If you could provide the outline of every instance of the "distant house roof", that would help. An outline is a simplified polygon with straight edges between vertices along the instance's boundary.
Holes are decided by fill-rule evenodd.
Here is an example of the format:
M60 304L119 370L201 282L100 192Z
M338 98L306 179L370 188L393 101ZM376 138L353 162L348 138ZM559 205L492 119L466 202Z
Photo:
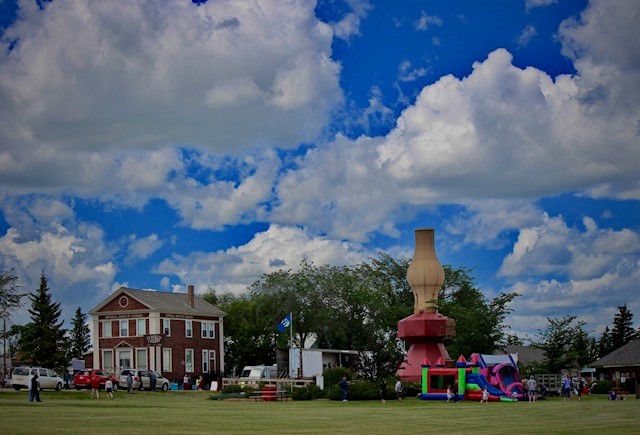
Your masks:
M627 367L640 366L640 339L636 339L617 349L603 357L590 364L589 367L597 368L620 367Z
M508 345L505 347L505 351L510 354L515 354L518 356L517 361L519 363L523 366L527 366L533 363L541 363L545 361L545 356L543 350L535 347L530 346L518 345Z
M105 306L121 294L125 294L136 300L146 306L150 311L165 312L192 315L197 314L202 315L224 317L226 313L203 299L196 297L194 299L194 307L190 307L187 293L176 293L140 290L123 287L121 287L100 304L90 311L90 314L95 315Z

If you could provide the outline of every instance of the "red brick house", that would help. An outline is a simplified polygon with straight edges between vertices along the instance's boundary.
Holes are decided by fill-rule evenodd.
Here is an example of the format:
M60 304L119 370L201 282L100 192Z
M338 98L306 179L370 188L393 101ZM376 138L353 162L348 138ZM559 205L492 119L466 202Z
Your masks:
M223 326L224 312L200 298L195 298L193 286L189 286L186 294L138 290L122 287L89 312L92 317L92 334L93 352L86 356L86 366L117 373L124 368L150 369L160 372L170 380L182 380L185 374L215 379L224 371Z

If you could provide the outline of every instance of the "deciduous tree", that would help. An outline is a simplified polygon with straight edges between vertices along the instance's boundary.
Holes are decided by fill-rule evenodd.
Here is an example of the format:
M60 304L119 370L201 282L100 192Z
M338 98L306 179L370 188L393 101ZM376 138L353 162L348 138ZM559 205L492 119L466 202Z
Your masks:
M544 330L540 330L539 334L541 338L540 342L533 343L534 346L543 350L545 357L545 366L547 373L559 373L564 369L578 368L582 363L581 359L589 360L584 351L586 340L585 341L586 333L583 328L586 322L581 321L576 321L577 316L566 316L562 318L547 318L548 324Z
M512 311L509 307L509 303L519 295L515 293L501 293L489 301L476 286L472 270L466 267L453 268L449 265L444 265L445 279L437 306L440 313L456 321L455 334L447 339L445 343L450 356L455 360L460 355L467 357L472 353L480 353L491 354L501 349L506 345L509 326L504 324L506 316Z

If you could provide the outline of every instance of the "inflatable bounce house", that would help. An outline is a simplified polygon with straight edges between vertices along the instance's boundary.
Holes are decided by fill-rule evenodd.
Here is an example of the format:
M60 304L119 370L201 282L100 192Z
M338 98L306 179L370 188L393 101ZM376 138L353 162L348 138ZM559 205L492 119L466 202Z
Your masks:
M481 401L483 389L487 389L489 401L513 402L523 398L523 386L520 380L517 366L511 355L490 355L472 354L469 362L461 355L457 361L455 367L446 367L443 361L439 359L433 368L428 360L422 364L422 391L419 398L425 400L447 400L446 390L449 386L453 392L454 385L457 385L459 400Z

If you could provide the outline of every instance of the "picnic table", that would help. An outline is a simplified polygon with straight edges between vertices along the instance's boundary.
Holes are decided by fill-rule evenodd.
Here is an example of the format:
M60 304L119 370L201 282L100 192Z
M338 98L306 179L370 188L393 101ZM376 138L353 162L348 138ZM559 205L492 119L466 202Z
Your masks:
M292 397L284 391L267 390L266 389L261 391L257 391L248 397L256 401L287 401Z

